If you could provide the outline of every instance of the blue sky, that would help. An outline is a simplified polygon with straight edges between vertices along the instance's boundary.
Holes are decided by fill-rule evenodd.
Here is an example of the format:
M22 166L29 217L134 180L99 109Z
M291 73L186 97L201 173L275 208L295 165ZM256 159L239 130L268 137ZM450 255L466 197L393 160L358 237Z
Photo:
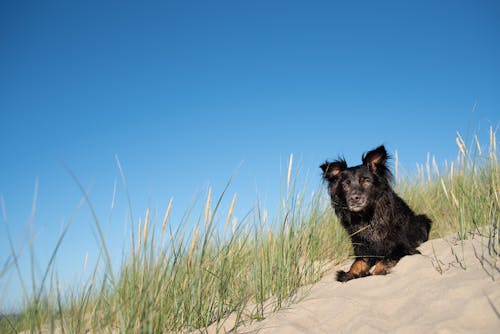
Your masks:
M252 208L258 195L272 203L279 192L281 172L291 152L304 173L309 173L312 190L320 184L319 163L343 153L350 164L358 164L362 152L384 143L390 152L398 150L401 163L411 172L417 162L424 162L428 151L440 162L456 158L455 135L472 127L486 134L488 126L498 126L500 105L500 6L497 1L323 1L2 1L0 5L0 191L6 213L0 231L0 267L9 262L10 254L5 231L7 224L21 258L22 270L29 273L30 218L35 182L39 180L34 229L37 273L42 272L62 230L80 201L81 193L64 166L72 170L87 190L107 232L109 245L116 263L120 263L128 223L126 199L114 155L118 155L126 175L136 221L148 208L161 217L170 198L174 197L173 223L177 222L196 196L204 197L210 185L218 195L231 175L236 172L227 200L238 193L237 211L240 216ZM96 238L86 205L80 208L57 257L57 269L63 281L72 282L81 277L85 255L95 260ZM9 308L19 303L21 288L13 267L0 278L0 307ZM115 184L117 190L116 205L109 219Z

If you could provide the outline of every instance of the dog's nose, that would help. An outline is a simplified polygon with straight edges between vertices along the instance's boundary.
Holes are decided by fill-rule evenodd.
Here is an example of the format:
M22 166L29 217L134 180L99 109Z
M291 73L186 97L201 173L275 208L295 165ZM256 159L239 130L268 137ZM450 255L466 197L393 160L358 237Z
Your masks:
M351 200L352 201L356 202L360 200L360 195L358 194L354 194L350 196Z

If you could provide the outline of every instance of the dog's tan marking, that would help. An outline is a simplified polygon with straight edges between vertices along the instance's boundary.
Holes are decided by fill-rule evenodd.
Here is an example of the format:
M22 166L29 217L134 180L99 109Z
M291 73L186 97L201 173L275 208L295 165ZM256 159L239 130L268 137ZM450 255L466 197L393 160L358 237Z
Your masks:
M385 275L389 273L390 269L394 267L396 264L396 262L395 261L383 262L385 261L380 261L376 263L372 271L372 275Z
M358 259L354 261L349 270L349 274L350 274L354 277L361 277L366 276L369 272L370 267L369 266L367 262L363 259Z

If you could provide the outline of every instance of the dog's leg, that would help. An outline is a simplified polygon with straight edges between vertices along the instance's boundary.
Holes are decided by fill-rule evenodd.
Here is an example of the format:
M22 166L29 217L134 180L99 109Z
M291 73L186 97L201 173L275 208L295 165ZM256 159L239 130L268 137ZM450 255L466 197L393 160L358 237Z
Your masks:
M397 264L402 257L408 255L421 254L418 250L410 248L408 245L398 245L391 253L383 259L377 262L371 272L372 275L384 275L388 274L393 267Z
M369 271L370 267L368 263L365 259L361 258L357 258L351 266L348 272L342 271L343 270L337 271L337 275L336 277L338 282L344 282L348 281L352 279L358 278L370 275Z
M399 261L393 260L381 260L376 263L373 269L371 274L374 275L385 275L389 273L390 269L394 267L397 263Z

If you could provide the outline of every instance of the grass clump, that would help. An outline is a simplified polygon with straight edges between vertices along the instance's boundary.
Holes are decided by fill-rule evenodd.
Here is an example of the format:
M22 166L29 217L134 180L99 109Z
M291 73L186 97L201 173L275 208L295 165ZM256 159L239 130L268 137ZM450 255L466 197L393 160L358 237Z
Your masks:
M206 331L209 326L216 331L221 328L228 317L232 317L232 327L247 321L264 318L266 314L287 305L300 287L315 282L321 277L325 263L345 260L350 254L349 239L332 212L327 195L321 189L306 197L307 185L297 186L298 177L292 175L292 155L286 177L283 181L280 204L271 216L259 203L242 221L233 220L233 211L238 202L235 194L232 198L228 212L221 212L221 207L226 198L230 182L216 199L210 190L196 218L192 208L176 226L169 222L172 200L168 206L162 221L152 220L148 210L131 234L132 248L124 258L118 271L113 272L103 236L100 257L103 266L96 266L89 281L77 290L61 292L53 262L49 263L44 280L38 284L32 278L34 290L41 293L27 295L25 306L17 315L0 316L0 333L15 333L23 331L37 333L156 333ZM404 179L396 185L397 192L417 211L427 213L434 221L432 238L457 233L463 240L472 232L488 235L488 251L498 263L499 249L499 168L496 144L496 133L491 129L489 149L482 148L477 140L469 147L458 137L459 159L441 169L427 167L427 175L423 172L415 179ZM59 241L64 240L64 232ZM98 231L99 223L95 216Z
M424 212L430 216L433 221L433 225L430 238L443 237L456 233L460 239L465 239L471 232L479 232L494 236L498 234L500 210L499 202L500 192L500 167L498 162L496 133L490 127L488 147L482 147L479 142L478 137L474 136L473 144L467 145L458 133L456 141L459 150L459 154L456 161L445 164L444 169L440 170L434 161L430 168L429 157L426 166L420 166L418 177L413 180L404 180L399 182L398 190L402 195L417 212Z

